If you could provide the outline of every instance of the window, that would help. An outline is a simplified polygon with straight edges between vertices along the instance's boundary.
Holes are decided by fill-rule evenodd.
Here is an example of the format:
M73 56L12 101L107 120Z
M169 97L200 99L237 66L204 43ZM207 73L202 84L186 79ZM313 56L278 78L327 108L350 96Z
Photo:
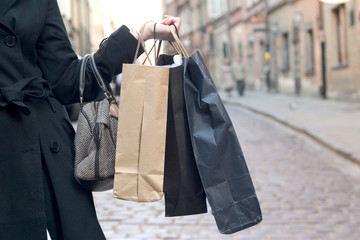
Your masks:
M337 52L337 64L339 65L343 65L347 63L347 52L346 37L347 37L345 17L345 9L344 5L340 5L339 7L333 10L333 17L335 25L335 37Z
M249 59L249 61L253 61L251 59L255 58L254 57L254 48L255 38L254 34L249 34L248 37L247 55L247 59Z
M202 5L200 4L199 4L193 8L192 15L192 28L194 31L198 29L202 26L202 7L201 9Z
M350 26L355 26L355 12L356 11L352 10L350 12Z
M253 6L257 3L261 1L259 0L246 0L246 6L247 8L251 8Z
M289 38L289 34L287 33L283 33L282 36L282 44L281 48L282 60L282 71L285 72L289 70L290 68L290 59Z
M179 16L182 20L182 24L180 29L180 33L181 35L185 35L191 32L192 30L192 12L190 7L188 4L183 7L182 8L179 12Z
M308 29L306 32L305 41L305 56L306 74L313 74L315 70L314 67L314 40L313 31L312 29Z
M241 40L238 44L238 55L242 57L243 57L243 48Z
M207 2L208 12L208 16L213 19L219 18L221 16L226 12L226 5L227 7L226 1L228 0L208 0Z
M228 59L229 57L229 46L227 42L223 42L223 57L224 59Z
M199 27L203 28L202 30L204 33L205 29L204 22L204 17L203 10L204 8L201 2L200 2L197 7L199 16L198 17L198 21Z
M258 58L260 63L261 69L264 69L265 64L265 60L264 56L266 51L266 47L265 42L264 40L260 40L259 43L259 56Z
M246 3L246 7L249 8L253 5L253 0L247 0Z
M229 0L229 7L230 11L232 11L238 8L242 7L242 0Z

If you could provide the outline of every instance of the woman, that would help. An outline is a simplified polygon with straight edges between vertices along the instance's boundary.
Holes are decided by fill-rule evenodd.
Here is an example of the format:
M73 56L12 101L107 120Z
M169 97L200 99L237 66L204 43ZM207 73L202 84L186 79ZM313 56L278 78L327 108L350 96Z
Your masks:
M231 97L231 94L235 84L233 79L231 67L229 60L225 60L224 63L224 64L221 69L222 75L222 80L223 88L226 92L228 97Z
M244 95L244 93L246 83L245 79L246 73L246 69L241 57L242 56L237 56L236 59L236 61L234 61L231 67L232 69L232 74L236 82L237 88L240 97Z
M0 3L0 121L1 125L0 140L0 240L39 240L46 239L46 229L50 234L52 239L79 240L92 240L105 239L96 216L91 193L81 188L74 179L73 173L74 151L73 141L74 131L62 105L80 101L78 91L81 60L79 60L71 47L59 10L56 0L7 0ZM122 64L132 62L137 43L137 33L123 26L111 35L95 54L95 60L102 76L110 81L112 77L122 71ZM173 24L180 28L180 19L168 16L157 26L156 37L163 40L173 40L167 26ZM85 100L92 100L101 92L88 66L86 87L84 95ZM147 23L142 37L146 40L153 36L153 23Z

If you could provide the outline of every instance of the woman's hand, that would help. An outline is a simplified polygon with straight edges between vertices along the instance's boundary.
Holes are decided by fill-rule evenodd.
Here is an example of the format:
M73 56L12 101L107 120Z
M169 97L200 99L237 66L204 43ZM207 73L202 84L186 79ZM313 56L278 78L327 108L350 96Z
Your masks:
M167 15L165 15L164 19L160 22L161 24L168 25L175 25L174 30L177 31L180 29L181 23L181 19L179 17L175 17Z
M156 24L156 29L155 27L156 32L154 36L154 22L149 22L145 24L142 36L144 40L145 41L149 39L153 39L155 35L156 40L157 39L168 41L174 41L174 39L170 31L167 26L167 25L171 27L175 32L180 30L181 23L181 19L178 17L176 17L165 15L165 17L161 22Z

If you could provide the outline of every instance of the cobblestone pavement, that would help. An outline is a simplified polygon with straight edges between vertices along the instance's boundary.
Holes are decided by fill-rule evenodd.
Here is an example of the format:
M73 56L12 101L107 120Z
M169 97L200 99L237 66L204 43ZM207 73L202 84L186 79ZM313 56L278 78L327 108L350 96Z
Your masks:
M184 217L164 218L164 202L146 203L136 203L113 199L111 191L94 194L99 219L108 240L119 240L126 239L137 240L176 239L198 239L209 240L236 239L311 240L326 240L330 239L345 240L356 240L360 238L360 167L340 157L309 139L270 120L235 106L226 106L234 124L261 204L264 219L262 223L250 228L231 235L219 235L212 213Z

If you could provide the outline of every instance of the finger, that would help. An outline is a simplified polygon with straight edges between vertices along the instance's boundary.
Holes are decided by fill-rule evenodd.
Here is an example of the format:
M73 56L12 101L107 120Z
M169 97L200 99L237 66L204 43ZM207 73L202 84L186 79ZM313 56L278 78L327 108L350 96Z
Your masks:
M166 24L164 25L169 25L173 22L172 18L166 18L168 19L164 19L161 23Z
M164 18L160 23L162 23L166 21L173 16L168 15L165 15Z
M169 25L174 22L172 20L168 20L166 21L165 22L166 25Z
M164 22L168 25L174 24L172 23L177 24L177 22L178 22L176 18L170 18L166 21Z
M170 23L172 22L167 19L164 20L159 23L166 25L172 24Z

